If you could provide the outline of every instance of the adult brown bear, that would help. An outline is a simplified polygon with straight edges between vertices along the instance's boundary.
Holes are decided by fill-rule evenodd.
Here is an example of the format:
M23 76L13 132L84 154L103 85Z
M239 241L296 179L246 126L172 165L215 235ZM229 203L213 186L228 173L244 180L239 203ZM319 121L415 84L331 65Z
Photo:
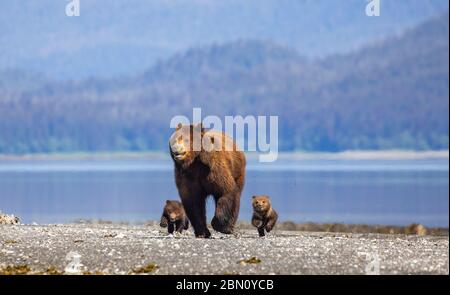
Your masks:
M238 149L234 141L223 133L211 130L206 131L201 125L183 125L179 124L169 141L171 156L174 162L175 170L175 179L179 194L187 215L194 229L196 237L209 238L211 234L207 227L206 218L206 198L212 194L216 203L215 214L211 222L212 227L217 231L227 234L232 233L238 216L240 204L240 197L244 186L246 161L244 153Z

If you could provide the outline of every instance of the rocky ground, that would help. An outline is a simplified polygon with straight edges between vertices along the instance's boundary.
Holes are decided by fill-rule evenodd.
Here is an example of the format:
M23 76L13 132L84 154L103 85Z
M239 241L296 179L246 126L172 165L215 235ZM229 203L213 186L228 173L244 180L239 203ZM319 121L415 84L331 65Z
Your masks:
M258 238L256 230L243 229L231 236L214 233L212 239L196 239L191 231L181 235L169 236L162 228L152 225L84 224L71 224L67 225L0 225L0 274L190 274L397 274L449 274L448 264L449 242L448 236L433 236L336 233L324 233L289 231L276 231L265 238Z
M0 212L0 213L0 225L5 224L19 224L20 222L19 218L13 215L2 214L4 213Z

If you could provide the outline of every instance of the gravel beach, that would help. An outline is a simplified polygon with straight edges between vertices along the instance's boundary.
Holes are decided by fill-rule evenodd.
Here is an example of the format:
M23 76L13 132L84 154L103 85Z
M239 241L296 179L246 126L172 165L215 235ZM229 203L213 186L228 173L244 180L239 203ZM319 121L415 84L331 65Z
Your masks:
M84 224L68 224L66 225L0 225L0 274L142 274L379 274L449 274L448 259L449 248L448 237L431 236L334 233L323 233L288 231L275 231L265 238L258 238L256 230L239 230L233 235L225 235L214 233L212 239L196 239L191 231L181 235L169 236L166 230L152 225Z

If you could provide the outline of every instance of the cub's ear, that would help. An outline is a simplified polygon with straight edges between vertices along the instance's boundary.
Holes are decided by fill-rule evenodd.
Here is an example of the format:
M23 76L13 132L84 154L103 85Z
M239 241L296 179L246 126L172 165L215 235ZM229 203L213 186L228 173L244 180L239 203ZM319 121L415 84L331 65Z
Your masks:
M182 123L178 123L178 126L177 124L176 130L178 130L182 128Z
M252 199L255 199L256 197L257 196L252 196Z
M170 200L166 200L166 204L170 204L171 201Z

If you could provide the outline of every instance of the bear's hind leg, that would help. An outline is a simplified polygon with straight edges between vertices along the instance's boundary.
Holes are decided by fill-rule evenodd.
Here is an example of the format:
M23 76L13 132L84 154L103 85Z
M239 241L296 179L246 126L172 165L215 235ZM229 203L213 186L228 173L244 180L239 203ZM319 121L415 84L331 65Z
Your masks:
M216 206L215 215L211 222L212 227L217 231L226 234L230 234L233 232L235 223L236 223L239 211L239 202L240 196L235 193L229 193L231 194L226 194L216 199Z

